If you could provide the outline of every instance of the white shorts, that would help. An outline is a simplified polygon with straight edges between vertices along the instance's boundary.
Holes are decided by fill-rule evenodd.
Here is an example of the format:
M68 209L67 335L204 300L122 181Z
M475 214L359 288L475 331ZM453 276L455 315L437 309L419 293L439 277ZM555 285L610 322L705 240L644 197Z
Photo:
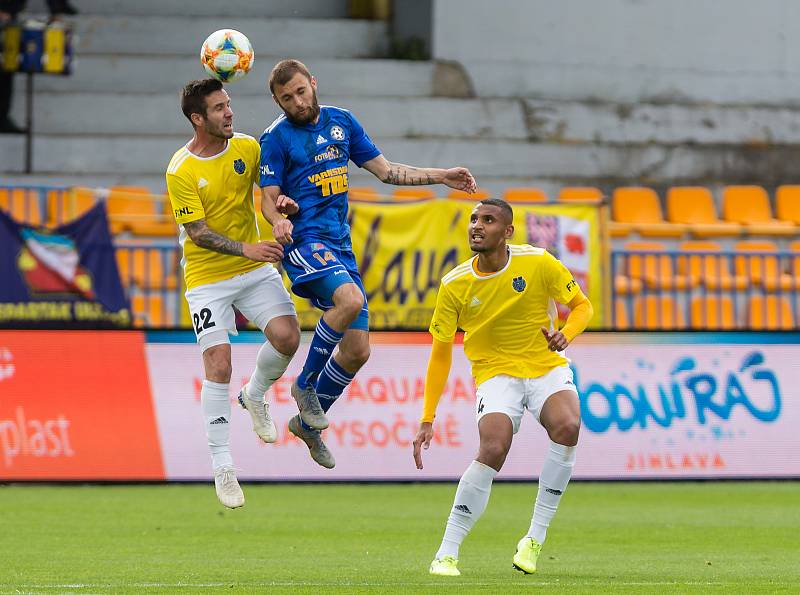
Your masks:
M249 320L263 331L272 318L287 315L296 315L295 307L283 283L280 275L274 267L267 265L223 281L198 286L188 290L185 294L198 343L204 351L210 347L229 342L228 333L237 334L233 305Z
M535 378L519 378L506 375L494 376L477 387L476 414L478 421L487 413L504 413L511 419L514 433L518 432L523 414L526 409L530 411L538 421L543 405L549 397L560 391L571 391L577 393L571 368L567 364L555 368L543 376Z

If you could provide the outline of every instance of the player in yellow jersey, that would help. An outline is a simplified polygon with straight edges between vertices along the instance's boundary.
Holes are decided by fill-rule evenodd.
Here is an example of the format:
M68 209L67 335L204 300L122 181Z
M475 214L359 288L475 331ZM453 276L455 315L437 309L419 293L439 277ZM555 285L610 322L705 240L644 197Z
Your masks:
M417 469L423 467L421 450L429 447L433 434L433 417L451 367L452 344L457 328L464 329L464 352L470 361L477 386L476 410L480 441L478 454L461 478L440 548L429 568L432 575L458 576L458 551L462 542L487 505L493 479L502 467L525 410L529 410L546 430L552 442L539 478L539 489L529 530L518 543L512 565L525 573L533 573L548 527L572 473L580 423L579 400L564 349L586 327L594 311L567 268L545 250L528 245L507 245L513 233L513 212L507 202L495 198L479 201L472 213L468 227L469 245L477 255L443 276L430 328L433 344L426 377L423 412L419 431L412 446ZM570 305L571 312L562 330L558 330L555 301Z
M223 505L234 508L244 505L244 496L235 475L229 444L231 407L229 393L231 370L231 349L229 333L236 334L234 306L263 331L267 339L258 353L255 369L248 383L239 394L239 402L251 415L254 430L263 442L274 442L278 436L265 401L265 392L284 372L299 343L299 327L292 301L272 263L280 261L284 250L278 242L260 242L253 200L253 185L258 179L260 147L253 137L233 132L233 116L228 95L219 80L207 79L189 82L182 91L181 108L194 130L194 137L172 157L166 173L168 194L180 231L187 300L204 365L205 377L201 392L201 403L212 460L217 495ZM281 197L265 206L275 212L295 213L299 207L293 200Z

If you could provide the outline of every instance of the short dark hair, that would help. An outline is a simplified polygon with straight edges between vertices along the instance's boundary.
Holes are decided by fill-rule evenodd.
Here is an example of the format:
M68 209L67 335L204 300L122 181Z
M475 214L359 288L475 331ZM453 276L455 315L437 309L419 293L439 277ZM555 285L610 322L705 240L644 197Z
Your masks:
M190 114L197 113L201 115L205 118L207 115L206 97L212 93L223 89L223 84L219 80L212 78L206 79L194 80L186 84L181 93L181 108L184 114L194 127Z
M508 224L513 224L513 212L512 208L509 203L504 200L497 198L489 198L481 200L478 204L481 204L495 206L499 208L503 211L506 216L508 220Z
M297 73L301 73L306 78L310 81L312 76L307 67L301 62L295 59L286 59L277 63L273 68L270 75L268 83L270 92L274 95L274 89L275 85L284 85L290 81Z

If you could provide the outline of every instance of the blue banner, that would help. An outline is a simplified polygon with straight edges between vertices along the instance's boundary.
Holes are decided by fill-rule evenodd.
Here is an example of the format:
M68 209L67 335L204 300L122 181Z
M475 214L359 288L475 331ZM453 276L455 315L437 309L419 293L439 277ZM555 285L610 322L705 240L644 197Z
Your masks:
M0 326L51 326L55 324L126 327L131 325L130 307L121 283L108 224L105 203L100 202L79 218L52 230L37 228L17 222L0 209Z

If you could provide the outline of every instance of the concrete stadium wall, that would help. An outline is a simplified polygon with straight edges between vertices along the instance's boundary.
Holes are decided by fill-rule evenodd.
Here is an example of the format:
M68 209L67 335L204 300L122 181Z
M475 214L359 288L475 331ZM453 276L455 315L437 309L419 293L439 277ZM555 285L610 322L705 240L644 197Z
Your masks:
M433 58L461 62L470 76L478 96L513 96L629 102L654 101L669 103L694 102L788 105L799 103L800 91L800 4L791 0L670 0L571 0L562 3L549 0L504 0L492 3L481 0L436 0L434 7Z

